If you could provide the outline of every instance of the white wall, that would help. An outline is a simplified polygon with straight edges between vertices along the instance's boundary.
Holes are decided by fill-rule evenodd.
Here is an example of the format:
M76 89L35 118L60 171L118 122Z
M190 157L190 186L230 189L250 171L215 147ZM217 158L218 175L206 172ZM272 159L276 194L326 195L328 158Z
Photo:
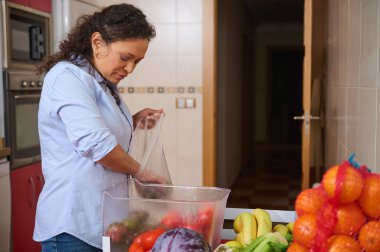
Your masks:
M326 167L340 163L352 152L357 153L357 159L360 163L365 164L376 172L380 172L380 95L379 72L379 55L380 51L379 34L379 0L342 0L338 1L329 1L328 28L328 57L326 119L326 144L325 149Z
M130 76L120 84L122 96L132 112L148 107L164 109L166 116L163 127L163 136L164 148L173 183L183 185L202 185L203 180L202 173L202 89L202 61L203 53L202 48L203 0L126 0L125 2L133 4L141 9L146 15L149 21L156 27L157 35L152 41L145 58ZM176 98L195 98L196 104L195 109L176 109ZM100 6L123 2L110 0L106 1L98 0L94 2ZM164 93L159 93L162 89Z

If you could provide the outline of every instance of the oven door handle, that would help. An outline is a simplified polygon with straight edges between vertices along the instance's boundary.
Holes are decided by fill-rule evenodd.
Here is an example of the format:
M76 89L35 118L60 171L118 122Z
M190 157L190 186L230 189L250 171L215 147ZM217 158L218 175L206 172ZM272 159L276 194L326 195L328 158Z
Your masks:
M12 97L16 100L27 99L39 99L41 95L39 94L26 94L22 95L15 95Z

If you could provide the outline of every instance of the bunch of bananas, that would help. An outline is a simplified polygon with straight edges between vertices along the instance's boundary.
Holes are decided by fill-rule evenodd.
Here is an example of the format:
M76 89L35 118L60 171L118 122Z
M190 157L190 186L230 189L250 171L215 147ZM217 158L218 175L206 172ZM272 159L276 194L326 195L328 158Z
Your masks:
M289 244L288 240L292 240L290 235L294 223L288 223L287 225L281 224L277 224L272 229L272 221L268 212L260 208L256 208L251 213L247 212L243 212L236 217L233 224L235 233L237 234L235 240L227 242L225 245L230 251L237 252L277 252L286 251Z

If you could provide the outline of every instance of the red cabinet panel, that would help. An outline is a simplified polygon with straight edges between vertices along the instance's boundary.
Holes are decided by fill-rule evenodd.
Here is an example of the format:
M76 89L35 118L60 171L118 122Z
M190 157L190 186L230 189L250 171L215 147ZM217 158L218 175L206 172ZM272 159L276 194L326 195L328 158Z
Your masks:
M52 5L51 0L9 0L7 1L12 2L29 7L40 10L46 12L51 13L52 9Z
M31 164L11 171L11 180L12 202L12 226L13 248L13 252L22 252L27 251L34 252L41 251L40 244L32 240L34 228L36 207L38 196L42 189L43 183L43 179L41 171L41 163Z
M51 0L30 0L30 7L46 12L51 13L52 9L52 7Z
M13 2L19 4L30 7L30 0L8 0L9 2Z

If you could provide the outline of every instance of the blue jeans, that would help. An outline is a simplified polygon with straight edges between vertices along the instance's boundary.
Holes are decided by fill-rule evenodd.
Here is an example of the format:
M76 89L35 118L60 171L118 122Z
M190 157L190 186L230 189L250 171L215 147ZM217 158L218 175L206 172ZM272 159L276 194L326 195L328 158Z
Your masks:
M101 252L102 250L92 246L77 238L69 234L65 233L62 233L58 235L42 242L41 241L42 248L42 252Z

